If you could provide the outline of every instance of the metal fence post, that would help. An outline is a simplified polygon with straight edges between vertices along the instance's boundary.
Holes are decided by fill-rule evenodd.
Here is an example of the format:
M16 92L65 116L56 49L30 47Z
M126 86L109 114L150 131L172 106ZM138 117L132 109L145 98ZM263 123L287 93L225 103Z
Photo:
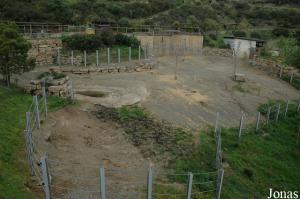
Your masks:
M287 116L289 105L289 100L287 100L286 106L285 110L284 117L288 117Z
M241 137L243 126L244 118L244 114L243 112L240 120L239 133L239 139Z
M219 123L219 112L217 112L216 117L215 126L214 130L215 136L216 137Z
M268 107L267 116L266 125L268 126L270 121L271 107Z
M278 104L276 115L276 122L278 122L279 116L280 114L281 104Z
M256 131L257 133L259 129L260 117L261 113L259 112L257 113L256 122Z
M33 166L33 157L32 159L33 151L33 145L32 136L32 132L30 124L30 112L26 112L26 127L25 131L26 145L28 160L29 165L30 169L30 172L31 176L34 176L35 174Z
M33 96L34 105L35 119L36 124L37 122L37 127L40 128L40 120L39 109L38 102L38 98L35 94L35 96Z
M58 53L57 60L58 65L61 66L61 55L60 48L58 48L58 52L56 53Z
M138 58L140 62L141 58L141 47L140 45L138 51L139 51L138 54Z
M121 61L121 51L122 50L118 49L118 63L122 62Z
M147 199L152 199L152 192L153 174L152 168L150 166L148 173L148 177L147 182L148 180L147 185Z
M218 174L218 178L217 191L217 199L220 199L221 195L222 186L223 182L224 174L224 169L220 169L222 170L219 170Z
M43 106L45 113L45 117L47 117L48 113L47 105L47 101L46 88L44 87L42 87L42 92L43 102Z
M294 75L294 73L292 73L290 79L290 84L292 84Z
M187 190L186 199L191 199L192 190L193 180L193 174L190 172L189 171L188 178L188 185Z
M106 199L106 195L105 182L105 171L104 167L100 167L100 198L102 199Z
M85 49L84 51L84 65L86 68L87 64L87 55Z
M96 66L99 66L99 50L96 50Z
M131 61L131 48L130 46L128 50L129 54L128 52L128 59L130 63Z
M71 51L71 65L74 66L74 53L75 52Z
M47 157L43 156L41 159L41 166L40 164L42 172L43 185L46 199L51 199L51 190L49 176L47 161Z
M109 66L110 62L110 48L107 48L107 63Z

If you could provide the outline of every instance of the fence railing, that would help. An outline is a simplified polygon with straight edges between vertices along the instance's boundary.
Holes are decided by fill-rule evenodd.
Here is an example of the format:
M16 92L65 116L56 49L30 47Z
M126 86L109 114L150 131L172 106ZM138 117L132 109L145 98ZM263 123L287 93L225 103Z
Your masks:
M149 51L149 47L147 46L143 47L139 46L136 48L129 47L125 48L120 48L116 47L103 49L99 49L94 51L90 51L86 50L82 51L77 51L65 49L58 48L57 53L55 57L53 62L59 66L65 65L74 66L83 66L85 67L90 66L94 66L98 67L105 66L113 64L120 64L125 62L140 61L138 62L150 60L152 57Z

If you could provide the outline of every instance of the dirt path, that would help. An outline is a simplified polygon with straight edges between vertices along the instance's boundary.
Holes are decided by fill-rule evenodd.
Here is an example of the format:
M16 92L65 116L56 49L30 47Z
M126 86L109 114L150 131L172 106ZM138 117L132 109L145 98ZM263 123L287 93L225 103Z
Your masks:
M137 148L130 144L123 135L123 131L116 124L108 122L103 123L88 111L91 105L84 105L67 107L56 112L50 113L49 117L38 132L35 132L35 138L37 142L40 153L47 152L51 178L53 186L52 188L56 198L99 198L99 171L100 165L104 165L106 169L106 185L108 198L133 198L133 195L121 195L136 192L144 188L149 160L144 159Z

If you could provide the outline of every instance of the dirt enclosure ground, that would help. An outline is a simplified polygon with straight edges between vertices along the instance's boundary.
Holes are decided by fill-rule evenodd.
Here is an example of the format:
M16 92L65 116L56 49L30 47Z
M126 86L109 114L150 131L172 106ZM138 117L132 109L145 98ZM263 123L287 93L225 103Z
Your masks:
M94 103L100 103L107 106L118 106L136 103L140 101L143 106L160 118L194 129L205 125L214 123L216 112L220 112L222 125L226 126L237 125L242 111L251 118L255 117L256 108L261 104L273 99L284 100L291 99L296 100L299 96L299 92L288 84L274 77L269 76L263 72L249 66L245 61L241 60L238 63L238 73L245 74L246 82L240 84L232 80L233 72L233 63L231 58L219 57L202 57L182 57L178 59L178 67L176 67L176 59L173 57L165 57L157 59L158 65L156 69L150 72L134 73L110 74L100 75L96 73L87 75L70 75L74 82L75 90L79 91L83 90L102 91L108 93L107 97L101 98L96 98L77 95L78 98L88 100Z
M232 80L233 68L231 58L209 57L189 57L179 58L178 68L174 57L164 57L157 60L159 64L155 70L147 72L115 74L92 74L80 75L68 74L73 81L75 91L96 91L104 94L99 97L92 97L76 94L77 99L82 101L79 105L71 106L50 114L49 118L35 135L40 153L47 152L48 160L55 198L99 198L99 167L103 164L107 168L106 173L108 198L117 199L147 198L143 195L133 194L138 190L145 190L147 169L152 160L143 158L141 152L124 137L123 129L114 123L100 121L91 112L94 108L93 103L117 107L139 102L149 111L159 118L167 120L178 125L194 129L210 124L215 121L216 112L220 112L222 125L231 126L237 126L242 111L251 116L255 116L257 106L271 99L285 100L290 99L298 99L300 93L286 83L272 77L267 76L264 72L251 68L244 61L239 61L238 72L246 75L246 82L240 84Z

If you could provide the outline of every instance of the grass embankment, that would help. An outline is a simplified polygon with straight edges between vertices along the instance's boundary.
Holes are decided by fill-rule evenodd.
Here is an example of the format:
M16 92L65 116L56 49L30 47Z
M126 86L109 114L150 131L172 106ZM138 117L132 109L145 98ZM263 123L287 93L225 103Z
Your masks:
M42 194L34 191L30 190L31 184L27 162L24 133L23 132L25 125L25 113L32 102L32 97L18 90L9 90L0 86L0 199L29 199L42 198ZM48 97L48 109L51 111L61 108L67 104L65 100L53 97Z
M298 190L300 182L300 144L296 144L300 118L300 114L295 113L295 105L290 105L290 110L287 118L281 118L278 123L271 122L268 128L265 126L261 128L259 132L255 133L254 129L254 125L247 126L240 140L238 140L238 128L222 128L222 139L223 161L225 170L225 174L222 195L224 199L266 198L270 188L277 190ZM129 138L136 146L141 148L142 153L147 156L151 155L158 156L165 153L169 155L167 169L171 169L175 173L184 173L189 172L201 173L211 171L215 171L215 140L213 130L201 132L200 137L194 137L185 130L168 126L167 128L163 127L166 124L154 120L146 111L138 107L124 107L118 110L110 109L112 111L98 111L98 118L113 118L121 124ZM215 188L216 173L194 176L195 185L193 185L194 193L208 191ZM185 194L185 185L187 181L187 176L168 176L170 182L181 182L183 187L179 188L175 186L154 186L156 191L166 194ZM202 198L210 198L214 193L201 195ZM154 147L146 147L150 142ZM166 195L164 198L167 199L171 197ZM104 116L105 112L110 116ZM195 199L200 197L194 195ZM193 142L196 139L200 140Z

